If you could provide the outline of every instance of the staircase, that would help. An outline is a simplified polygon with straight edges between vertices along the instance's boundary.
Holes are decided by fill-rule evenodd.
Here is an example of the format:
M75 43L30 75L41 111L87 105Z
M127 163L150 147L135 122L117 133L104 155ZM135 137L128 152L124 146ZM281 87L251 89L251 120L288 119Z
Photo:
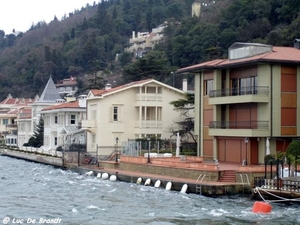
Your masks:
M221 182L232 182L230 183L236 182L236 175L235 171L231 170L225 170L219 180Z

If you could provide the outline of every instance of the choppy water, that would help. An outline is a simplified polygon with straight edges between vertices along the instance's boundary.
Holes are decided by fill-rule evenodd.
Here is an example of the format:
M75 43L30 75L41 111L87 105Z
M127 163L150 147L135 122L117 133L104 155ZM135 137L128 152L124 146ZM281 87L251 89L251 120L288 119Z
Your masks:
M300 224L300 205L292 205L274 204L271 214L255 214L251 212L254 201L247 198L238 197L210 198L192 194L183 194L173 191L168 191L162 188L157 189L153 187L121 182L112 182L67 171L48 166L2 156L0 156L0 223L15 224L58 224L75 225L79 224L102 225L125 225L130 224L169 225L177 224L184 225L205 224L209 225L256 224L271 225L280 224L284 225L291 224Z

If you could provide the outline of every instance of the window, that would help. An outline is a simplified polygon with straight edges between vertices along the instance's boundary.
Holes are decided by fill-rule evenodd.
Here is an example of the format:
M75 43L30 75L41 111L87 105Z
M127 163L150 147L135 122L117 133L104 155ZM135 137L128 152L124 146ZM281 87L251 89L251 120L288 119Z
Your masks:
M232 90L232 95L240 95L253 94L257 94L257 76L251 76L253 77L243 78L235 78L231 80Z
M58 122L58 117L56 115L54 118L54 123L57 124Z
M57 143L57 137L54 137L54 144L56 147Z
M76 124L76 115L70 115L70 122L69 120L70 124Z
M8 123L8 119L3 119L3 125L7 125Z
M113 121L118 121L118 108L119 107L115 106L113 108Z
M122 109L123 105L113 105L110 109L110 122L121 122L123 117L122 114Z
M204 83L204 95L207 95L205 96L209 95L210 91L213 90L213 80L205 80Z
M147 93L156 93L156 87L147 87Z
M149 107L142 107L142 120L144 120L161 121L162 119L162 107L151 107L147 106Z

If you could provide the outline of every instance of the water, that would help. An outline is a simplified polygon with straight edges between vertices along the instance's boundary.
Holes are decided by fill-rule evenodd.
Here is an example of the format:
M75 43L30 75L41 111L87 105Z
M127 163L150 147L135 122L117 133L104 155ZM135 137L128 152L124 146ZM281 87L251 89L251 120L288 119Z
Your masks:
M259 224L268 225L283 224L300 224L300 205L272 204L273 208L271 214L255 214L251 212L254 201L244 197L209 198L193 194L184 194L174 191L168 191L162 188L157 189L153 187L121 182L113 182L68 171L48 166L2 156L0 156L0 224L9 220L7 224L30 224L103 225L122 225L133 224L166 225L193 225L197 224L218 225Z

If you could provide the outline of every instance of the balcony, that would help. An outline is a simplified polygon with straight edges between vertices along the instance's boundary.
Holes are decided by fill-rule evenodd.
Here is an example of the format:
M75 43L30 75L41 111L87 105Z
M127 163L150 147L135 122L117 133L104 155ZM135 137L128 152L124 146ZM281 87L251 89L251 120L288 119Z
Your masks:
M244 136L253 137L261 137L268 136L269 134L269 121L211 121L209 125L209 135L214 136L227 136L246 137Z
M251 86L247 87L235 88L227 89L211 90L209 94L209 105L226 104L247 103L253 102L256 103L268 103L269 101L269 87L267 86Z
M6 124L6 128L15 129L17 128L17 124Z
M135 123L135 127L138 128L156 128L161 129L162 127L162 121L149 120L147 121L136 121Z
M155 102L160 101L161 103L162 99L162 94L152 94L147 93L143 94L136 94L136 101L150 101Z

